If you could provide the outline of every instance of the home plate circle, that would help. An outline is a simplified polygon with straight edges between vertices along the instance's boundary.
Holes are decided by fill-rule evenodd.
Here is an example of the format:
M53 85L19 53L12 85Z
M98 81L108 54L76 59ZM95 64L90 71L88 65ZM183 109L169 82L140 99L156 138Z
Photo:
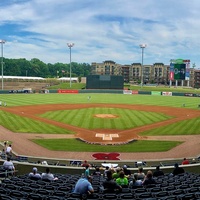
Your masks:
M95 137L99 137L103 139L101 140L105 140L112 141L112 138L117 138L120 136L117 134L108 134L96 133Z

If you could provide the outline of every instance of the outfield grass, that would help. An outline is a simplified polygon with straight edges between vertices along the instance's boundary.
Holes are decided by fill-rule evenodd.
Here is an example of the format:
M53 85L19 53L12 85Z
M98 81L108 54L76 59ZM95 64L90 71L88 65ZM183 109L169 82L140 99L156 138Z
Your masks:
M75 103L79 104L86 103L100 103L105 104L103 103L118 104L127 104L156 105L163 106L178 107L182 107L183 102L184 103L186 108L198 109L198 106L200 102L200 98L196 97L169 96L163 96L141 95L134 95L112 94L90 94L92 100L88 101L88 94L61 94L51 93L49 94L4 94L0 95L1 101L6 101L7 105L10 106L36 105L39 104L55 104L66 103L70 104Z
M48 112L39 116L57 121L88 129L114 129L123 130L154 123L157 122L166 120L172 118L169 116L167 116L161 113L148 112L132 110L127 109L111 108L100 108L96 107L94 108L80 109L68 110ZM94 116L97 114L111 114L117 116L117 118L111 118L113 119L105 118L98 118Z
M176 146L181 144L181 142L171 141L161 141L163 142L157 141L136 141L128 144L120 145L98 145L88 144L75 139L34 139L32 141L50 150L57 151L66 151L87 152L162 152L167 151Z

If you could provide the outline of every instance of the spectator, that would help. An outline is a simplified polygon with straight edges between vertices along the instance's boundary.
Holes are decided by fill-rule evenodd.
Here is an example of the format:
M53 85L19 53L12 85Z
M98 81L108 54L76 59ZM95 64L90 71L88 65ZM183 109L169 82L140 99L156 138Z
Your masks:
M105 170L104 171L104 175L106 178L107 174L108 170L109 172L109 166L106 166Z
M143 169L144 168L140 167L138 168L138 172L134 174L137 174L138 180L144 180L145 176L145 173L143 173Z
M124 165L123 168L124 173L127 178L129 178L131 176L131 172L127 167L127 165Z
M88 165L84 167L86 168L85 169L84 176L87 177L90 175L89 165Z
M122 187L115 182L112 178L112 173L111 171L107 171L106 177L107 177L105 181L103 183L104 192L120 192L122 188Z
M79 179L76 184L74 189L73 193L77 193L81 195L85 194L87 195L91 195L94 191L94 190L91 183L92 183L92 178L91 176L87 176L89 177L81 178Z
M156 181L154 180L152 171L149 170L146 175L143 182L142 181L142 185L145 185L143 186L151 184L156 184Z
M83 162L81 166L83 167L87 167L86 166L90 167L91 166L85 159L84 164Z
M3 167L4 169L9 171L13 171L12 175L14 175L15 168L14 165L9 156L7 156L7 160L5 162L4 160Z
M172 173L174 176L180 174L185 173L184 169L181 167L179 167L178 163L175 163L174 167L175 167Z
M30 179L38 180L41 179L41 175L38 173L37 172L37 168L35 167L33 167L32 172L30 172L28 176L29 176Z
M101 176L101 173L99 167L96 167L94 173L93 171L93 175L96 175Z
M42 173L42 177L41 175L42 180L46 180L51 181L56 180L59 178L55 177L54 176L51 172L50 174L50 168L47 167L46 169L46 173Z
M153 177L163 176L164 174L164 172L160 170L160 166L158 166L157 165L156 170L153 174Z
M123 188L128 187L128 180L125 176L124 171L121 171L119 174L119 178L116 179L116 183L122 187L125 187Z
M7 156L12 156L12 145L10 143L9 147L8 145L5 151Z
M135 173L132 181L130 181L129 186L131 188L136 187L134 186L138 187L136 186L141 186L142 184L142 180L138 180L138 175L136 174Z
M182 165L186 165L189 164L189 159L188 161L185 157L182 162Z
M118 177L119 179L119 174L121 170L120 166L119 168L118 166L115 171L112 175L112 177L115 181Z

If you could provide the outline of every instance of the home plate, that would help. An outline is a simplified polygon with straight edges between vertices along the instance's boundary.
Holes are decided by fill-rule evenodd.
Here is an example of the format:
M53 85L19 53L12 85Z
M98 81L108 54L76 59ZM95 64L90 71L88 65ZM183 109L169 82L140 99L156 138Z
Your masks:
M112 140L112 138L117 138L120 136L117 134L108 134L96 133L95 137L96 136L97 137L101 137L103 141L104 140Z

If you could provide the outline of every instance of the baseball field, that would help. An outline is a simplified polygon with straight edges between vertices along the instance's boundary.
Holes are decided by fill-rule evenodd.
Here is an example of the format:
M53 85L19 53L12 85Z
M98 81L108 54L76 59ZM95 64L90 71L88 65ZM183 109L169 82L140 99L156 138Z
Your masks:
M198 156L200 151L200 97L186 97L142 95L106 94L50 94L4 94L0 95L0 100L8 105L0 107L0 138L1 142L6 141L12 143L14 151L21 155L45 157L62 158L93 159L92 155L98 152L111 153L118 152L120 160L147 159L177 158Z

